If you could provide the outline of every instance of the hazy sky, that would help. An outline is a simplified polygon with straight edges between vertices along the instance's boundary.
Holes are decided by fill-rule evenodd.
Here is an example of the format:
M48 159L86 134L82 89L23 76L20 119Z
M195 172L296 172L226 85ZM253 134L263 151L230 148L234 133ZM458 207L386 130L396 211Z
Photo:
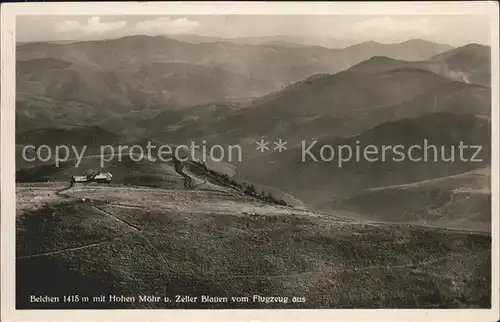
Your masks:
M488 18L484 16L444 16L440 15L418 16L348 16L344 15L328 16L249 16L239 15L209 16L135 16L125 15L123 16L17 16L17 42L35 41L78 40L113 38L136 34L155 35L188 34L228 37L244 37L286 35L299 35L314 38L331 38L348 39L358 42L369 40L389 43L404 41L415 37L457 46L473 42L489 45L489 31Z

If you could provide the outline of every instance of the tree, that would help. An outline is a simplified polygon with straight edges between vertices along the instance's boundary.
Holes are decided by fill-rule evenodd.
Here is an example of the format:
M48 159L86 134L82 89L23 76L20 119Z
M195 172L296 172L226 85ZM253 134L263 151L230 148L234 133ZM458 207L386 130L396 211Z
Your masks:
M252 185L254 184L252 184L248 185L245 189L245 192L247 195L254 196L256 195L256 191L254 186Z

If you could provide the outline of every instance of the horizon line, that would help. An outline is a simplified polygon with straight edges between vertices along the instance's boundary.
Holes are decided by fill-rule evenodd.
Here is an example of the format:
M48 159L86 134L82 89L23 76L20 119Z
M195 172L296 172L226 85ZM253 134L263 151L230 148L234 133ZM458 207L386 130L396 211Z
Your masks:
M175 37L181 37L185 36L192 37L198 37L201 41L204 37L207 41L202 43L209 43L232 42L244 39L253 39L279 37L284 37L305 36L300 34L281 34L261 36L245 36L237 37L202 35L184 33L180 34L151 35L147 34L132 34L115 37L88 39L71 39L49 40L18 41L16 40L16 46L19 45L43 43L61 44L80 43L117 40L133 37L163 38L186 43L191 43L188 41L175 39ZM449 47L458 48L472 44L476 44L484 46L491 47L491 45L476 41L474 42L466 42L463 44L458 46L443 42L438 42L426 39L422 37L417 37L395 42L383 42L376 40L365 40L353 43L347 46L329 47L317 44L303 44L303 43L291 40L290 41L284 40L279 42L308 47L319 47L327 49L339 49L339 50L367 43L373 43L382 45L401 44L413 41L424 41L430 43L451 46ZM256 46L261 45L272 44L275 42L271 40L267 42L253 44L249 43L240 45ZM352 39L347 38L323 37L322 38L335 40L348 41Z

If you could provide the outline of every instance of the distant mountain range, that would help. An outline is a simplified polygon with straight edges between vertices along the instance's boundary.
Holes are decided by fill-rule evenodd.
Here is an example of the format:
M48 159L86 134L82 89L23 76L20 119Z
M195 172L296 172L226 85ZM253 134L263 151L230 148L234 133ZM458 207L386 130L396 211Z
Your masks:
M339 49L347 47L356 43L354 40L338 38L306 35L280 35L272 36L238 37L226 37L202 36L191 34L181 34L179 35L171 35L168 37L181 41L193 43L203 43L226 42L255 45L277 44L295 47L302 46L312 46Z
M488 86L491 82L490 67L490 58L491 60L490 47L476 44L470 44L465 46L451 50L445 52L432 57L429 60L414 62L391 59L385 56L375 56L350 69L353 70L371 72L377 72L399 68L410 68L427 70L432 72L454 80Z
M467 83L437 68L439 61L435 58L425 61L412 62L392 59L385 57L375 56L344 71L334 74L317 74L278 91L250 101L230 104L209 104L210 108L197 106L183 111L181 115L174 111L166 111L156 116L153 120L140 122L137 126L143 128L151 135L160 139L175 140L209 138L219 142L236 141L259 136L281 136L290 139L333 137L343 137L357 134L372 127L387 122L439 112L489 116L490 112L490 102L491 90L489 86ZM483 60L483 65L489 66L489 60ZM479 57L485 48L480 47Z
M277 90L318 73L333 73L343 70L374 56L384 56L404 60L426 60L453 47L420 40L409 41L399 44L383 44L369 42L341 49L333 49L316 46L293 46L279 42L256 44L246 44L227 42L214 42L192 43L162 37L140 36L128 36L120 39L66 43L30 43L17 45L17 71L16 86L19 110L22 122L30 123L28 114L22 107L37 104L37 100L60 102L76 102L92 106L97 112L95 119L100 119L99 124L114 118L139 111L146 116L164 111L200 104L257 97ZM82 122L72 118L73 111L68 111L64 124Z
M159 143L177 144L206 141L208 145L239 144L245 153L242 163L220 167L234 169L243 180L277 191L281 190L301 200L308 206L327 211L347 209L378 219L391 221L401 209L397 206L385 217L381 209L368 215L373 198L419 198L424 205L435 195L416 196L435 189L434 184L422 184L418 191L384 187L405 186L455 176L489 166L491 125L491 56L489 47L472 43L458 48L417 39L397 44L363 43L336 49L309 45L285 39L248 39L239 41L185 37L170 39L163 37L131 36L120 39L59 44L51 43L30 43L17 46L16 110L17 144L115 144L119 142L143 142L147 138ZM354 162L342 167L326 163L305 162L300 161L300 145L302 140L334 145L342 144L407 145L422 143L423 139L447 149L461 141L484 146L481 163L454 162L390 163ZM272 140L283 137L288 143L288 152L258 153L254 142L261 138ZM469 200L479 200L470 209L483 209L488 198L475 192ZM418 220L420 214L407 217L408 222Z

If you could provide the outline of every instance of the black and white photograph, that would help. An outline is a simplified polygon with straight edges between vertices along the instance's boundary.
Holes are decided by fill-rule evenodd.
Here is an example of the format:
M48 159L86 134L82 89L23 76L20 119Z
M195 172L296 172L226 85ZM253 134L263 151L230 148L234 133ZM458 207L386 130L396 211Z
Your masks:
M288 13L282 13L226 12L171 12L146 13L116 10L107 12L49 11L15 15L13 44L2 50L2 75L7 67L4 55L11 54L8 76L2 76L2 233L11 229L13 246L7 250L2 238L2 257L12 257L12 276L8 295L16 311L51 310L198 310L397 309L470 309L498 315L498 29L498 3L479 2L489 10L456 14L442 9L463 4L451 2L427 14L413 10L410 3L400 2L399 8L409 5L406 14L394 14L381 3L375 13ZM12 87L11 100L6 100L5 84ZM2 48L10 32L2 30Z

